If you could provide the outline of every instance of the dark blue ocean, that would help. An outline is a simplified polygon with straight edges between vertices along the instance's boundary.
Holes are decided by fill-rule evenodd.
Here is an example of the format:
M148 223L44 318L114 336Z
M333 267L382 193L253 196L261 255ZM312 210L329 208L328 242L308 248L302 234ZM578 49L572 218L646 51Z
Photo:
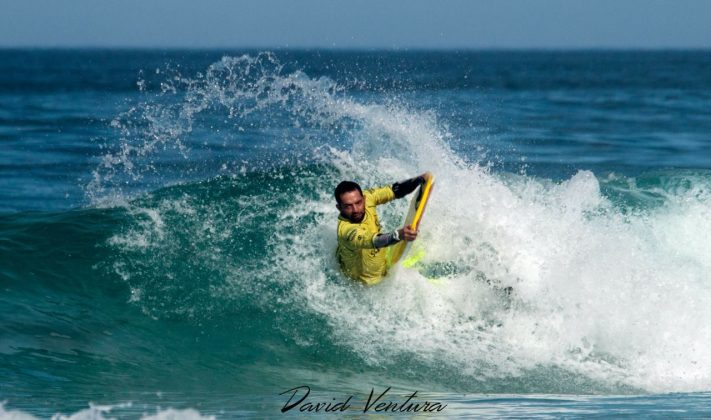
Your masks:
M582 417L685 418L711 415L711 51L302 51L0 50L0 418L261 418L382 415L490 418L577 418ZM415 267L395 269L383 283L366 289L341 276L334 256L337 212L331 191L340 180L353 179L365 187L385 185L426 171L436 174L436 185L415 245L425 256ZM378 209L385 229L400 227L408 202L400 199Z

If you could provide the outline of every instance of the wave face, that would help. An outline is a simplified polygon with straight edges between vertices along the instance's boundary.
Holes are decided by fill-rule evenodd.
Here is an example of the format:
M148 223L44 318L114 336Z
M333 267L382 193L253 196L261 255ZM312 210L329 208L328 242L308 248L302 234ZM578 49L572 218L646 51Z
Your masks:
M711 282L711 225L711 172L703 169L649 170L634 176L581 170L561 179L495 170L476 150L466 155L436 114L409 106L402 100L379 101L352 94L334 80L288 69L271 53L223 58L191 78L173 73L156 89L139 82L145 99L112 120L118 139L99 159L84 190L90 205L72 210L9 213L0 216L0 276L4 292L0 300L3 313L14 314L3 322L1 353L5 392L11 396L47 388L49 394L87 396L88 390L121 397L148 392L196 392L208 389L224 392L269 394L306 383L315 388L362 392L375 384L447 392L489 393L608 394L705 391L711 388ZM428 170L438 177L418 241L426 256L415 269L400 268L376 288L356 286L341 276L334 258L336 216L331 190L341 179L355 179L364 186L382 186ZM379 209L385 228L398 227L409 203L401 199ZM224 159L225 149L244 153L245 159Z

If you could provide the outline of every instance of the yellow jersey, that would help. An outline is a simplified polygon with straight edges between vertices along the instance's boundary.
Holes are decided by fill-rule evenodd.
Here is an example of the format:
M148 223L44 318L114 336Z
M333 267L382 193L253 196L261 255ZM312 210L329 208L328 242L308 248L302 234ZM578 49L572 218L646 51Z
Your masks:
M347 276L355 280L362 281L368 285L378 284L387 273L386 248L375 248L373 240L381 231L381 227L376 210L376 206L391 201L396 198L391 186L377 188L364 191L365 209L363 220L359 223L354 223L339 215L337 232L338 238L338 245L336 254L342 270Z

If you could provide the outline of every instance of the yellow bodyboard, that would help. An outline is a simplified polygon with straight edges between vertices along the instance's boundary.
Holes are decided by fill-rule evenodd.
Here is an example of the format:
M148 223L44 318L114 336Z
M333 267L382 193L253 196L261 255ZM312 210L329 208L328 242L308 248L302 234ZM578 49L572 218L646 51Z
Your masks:
M417 230L421 221L430 195L434 184L434 175L429 172L425 173L425 183L419 186L413 198L403 226L408 226L412 229ZM389 268L395 265L406 256L410 248L411 243L404 240L387 248L387 264ZM417 259L422 257L420 254Z

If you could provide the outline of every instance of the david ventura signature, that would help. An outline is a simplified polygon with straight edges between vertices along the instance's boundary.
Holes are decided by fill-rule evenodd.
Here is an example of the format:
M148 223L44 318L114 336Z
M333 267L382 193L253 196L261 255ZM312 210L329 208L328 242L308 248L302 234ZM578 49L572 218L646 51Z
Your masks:
M417 402L412 401L417 397L417 391L405 396L403 401L395 401L391 400L389 395L386 399L386 394L391 390L390 386L378 395L375 395L375 390L372 388L362 411L366 413L370 411L383 413L388 412L394 413L417 412L440 412L448 406L439 402L429 402L431 401ZM350 409L354 396L352 395L341 401L337 401L333 397L331 402L316 402L308 400L311 390L309 386L304 385L290 389L279 394L280 395L291 394L288 400L281 409L282 414L298 407L298 411L303 412L344 412Z

